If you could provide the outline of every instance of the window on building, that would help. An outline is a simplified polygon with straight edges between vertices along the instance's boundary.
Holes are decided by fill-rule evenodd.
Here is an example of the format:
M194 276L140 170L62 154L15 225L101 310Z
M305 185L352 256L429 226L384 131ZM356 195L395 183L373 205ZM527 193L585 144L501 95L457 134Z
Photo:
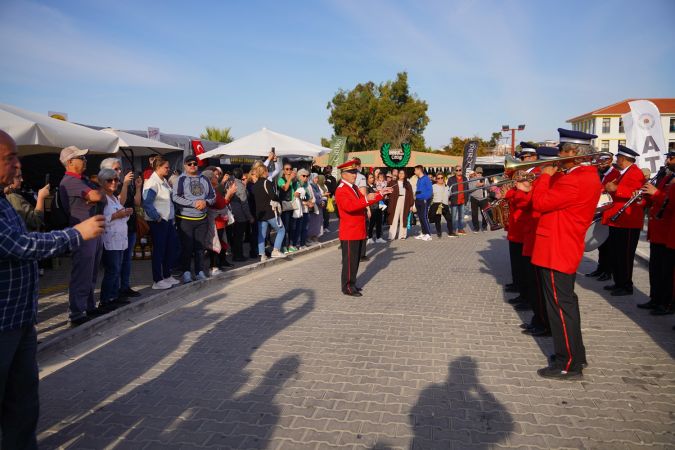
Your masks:
M601 150L604 151L609 151L609 140L602 140L601 143Z
M675 132L675 117L671 117L670 120L670 133Z
M626 140L619 140L619 145L625 146L626 144Z
M625 132L624 129L623 119L621 117L619 120L619 133L623 133Z
M668 145L668 151L675 151L675 141L670 141Z
M602 121L602 132L603 134L607 134L610 133L610 118L603 118Z

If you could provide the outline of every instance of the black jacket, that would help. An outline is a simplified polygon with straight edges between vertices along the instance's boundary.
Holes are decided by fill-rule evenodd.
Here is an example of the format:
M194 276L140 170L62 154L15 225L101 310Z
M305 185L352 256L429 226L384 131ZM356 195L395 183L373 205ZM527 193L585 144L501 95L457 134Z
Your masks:
M272 182L271 182L266 178L259 178L253 186L253 193L255 200L255 218L259 221L263 221L275 218L274 212L270 204L270 201L279 201L279 198Z

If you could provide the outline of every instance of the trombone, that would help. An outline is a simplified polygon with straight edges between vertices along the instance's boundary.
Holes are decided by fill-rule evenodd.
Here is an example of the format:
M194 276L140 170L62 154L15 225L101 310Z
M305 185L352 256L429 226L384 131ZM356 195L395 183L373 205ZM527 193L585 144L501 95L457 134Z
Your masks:
M505 156L504 170L503 175L507 178L490 185L472 188L455 192L451 192L451 195L463 194L498 186L502 186L519 182L532 181L538 177L538 174L530 173L522 173L530 169L536 167L549 166L554 165L558 166L565 162L574 161L579 164L594 165L603 165L609 163L613 160L613 154L609 152L595 152L586 155L582 155L566 157L561 157L544 160L539 160L524 162L517 159L509 155ZM501 175L501 174L465 180L464 182L468 183L482 180L491 177ZM456 185L456 182L449 187Z

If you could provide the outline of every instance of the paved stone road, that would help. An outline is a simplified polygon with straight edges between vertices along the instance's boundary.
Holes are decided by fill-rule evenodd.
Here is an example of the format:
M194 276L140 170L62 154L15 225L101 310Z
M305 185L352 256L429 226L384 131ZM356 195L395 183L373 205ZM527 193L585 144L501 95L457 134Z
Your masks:
M62 367L51 361L42 361L40 441L42 448L263 448L286 449L323 448L461 448L523 447L624 449L651 446L658 448L675 447L675 337L673 316L656 319L633 306L644 299L648 284L645 268L636 266L636 296L616 299L606 296L598 283L580 277L578 291L582 304L583 328L590 366L580 382L555 382L538 378L534 370L544 365L552 346L549 338L532 338L521 334L518 325L530 314L516 313L505 301L500 284L507 281L506 243L501 233L485 233L451 240L447 238L426 243L410 239L370 248L373 259L360 271L365 297L356 300L338 294L339 251L333 247L194 294L196 301L128 330L125 334L78 356L76 348ZM585 261L580 271L592 270L592 262Z

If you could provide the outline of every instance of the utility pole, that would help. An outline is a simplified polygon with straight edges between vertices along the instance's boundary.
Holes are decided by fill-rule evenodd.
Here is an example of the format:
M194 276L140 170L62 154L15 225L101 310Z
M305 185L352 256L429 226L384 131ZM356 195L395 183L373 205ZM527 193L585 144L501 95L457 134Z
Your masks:
M511 128L508 124L506 125L502 125L502 132L506 132L511 131L511 155L515 157L515 145L516 131L523 131L525 128L525 124L518 125L517 128Z

